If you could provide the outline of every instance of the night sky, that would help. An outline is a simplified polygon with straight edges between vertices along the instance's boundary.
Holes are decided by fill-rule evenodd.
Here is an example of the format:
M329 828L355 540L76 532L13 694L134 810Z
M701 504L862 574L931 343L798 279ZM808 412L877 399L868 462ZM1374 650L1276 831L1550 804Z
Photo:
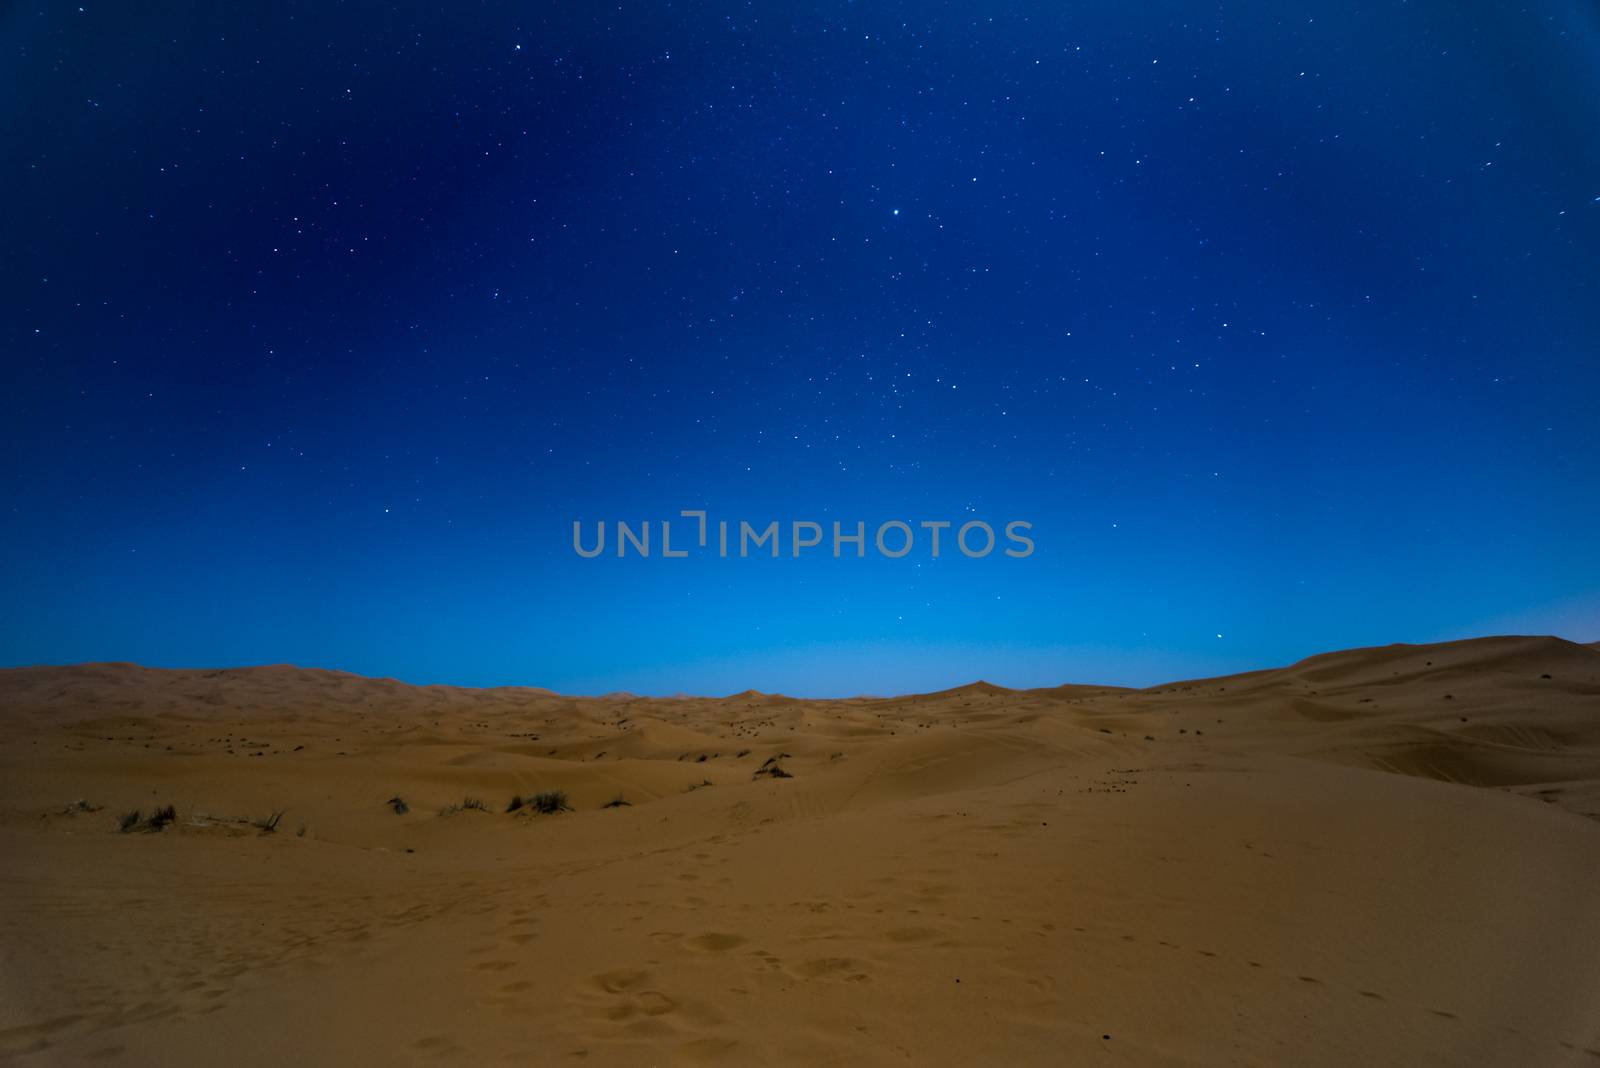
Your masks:
M905 692L985 678L1007 685L1154 682L1277 664L1331 648L1514 631L1600 637L1600 14L1591 3L1380 2L437 5L34 3L0 12L0 487L0 664L118 660L170 667L290 662L424 682L542 685L569 692ZM723 520L868 523L868 557L784 557L579 558L571 523L657 522L698 507ZM890 519L1032 523L1032 557L877 556L870 530Z

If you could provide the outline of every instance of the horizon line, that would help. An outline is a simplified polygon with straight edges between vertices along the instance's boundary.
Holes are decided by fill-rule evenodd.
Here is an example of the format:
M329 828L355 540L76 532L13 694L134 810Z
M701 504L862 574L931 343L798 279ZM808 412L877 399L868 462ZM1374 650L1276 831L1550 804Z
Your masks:
M1600 652L1600 640L1587 642L1552 634L1480 634L1434 642L1393 642L1324 650L1286 663L1209 676L1198 676L1167 680L1142 687L1090 682L1062 682L1043 686L1013 687L979 678L934 690L876 694L864 692L832 697L809 697L749 687L722 695L690 693L638 693L621 689L595 693L567 693L528 683L469 685L446 682L410 682L390 675L368 675L341 668L302 665L283 661L225 666L154 666L133 661L103 660L24 664L0 666L0 672L85 668L129 668L154 672L198 672L219 673L283 669L304 673L321 672L421 689L434 688L480 691L515 690L576 700L638 700L661 701L696 700L724 701L749 696L808 701L890 700L943 695L970 689L984 688L1021 694L1073 688L1135 693L1182 685L1191 685L1292 668L1319 657L1402 648L1434 648L1500 640L1544 640Z

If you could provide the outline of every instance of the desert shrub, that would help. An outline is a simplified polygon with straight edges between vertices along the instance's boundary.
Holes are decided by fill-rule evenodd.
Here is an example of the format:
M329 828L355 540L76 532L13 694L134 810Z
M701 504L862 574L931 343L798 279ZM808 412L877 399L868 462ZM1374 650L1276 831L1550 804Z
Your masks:
M607 802L603 807L607 809L622 807L631 807L631 803L623 797L619 796Z
M504 811L507 813L515 812L522 808L527 803L521 795L513 795Z
M462 811L488 811L487 806L479 799L467 797L460 803L443 806L439 811L440 817L453 815Z
M119 821L119 829L125 833L133 830L139 823L141 819L141 814L140 810L132 810L123 814Z
M564 791L557 790L539 792L531 799L530 804L538 812L544 814L553 814L569 810L571 806Z
M390 798L386 803L392 807L393 811L397 814L405 814L409 811L409 807L402 798L397 795Z
M170 804L157 810L150 816L147 826L152 831L160 831L168 824L176 820L176 808Z
M265 834L275 833L278 825L284 813L278 809L266 817L252 821L252 825L258 828ZM301 833L304 829L302 824Z

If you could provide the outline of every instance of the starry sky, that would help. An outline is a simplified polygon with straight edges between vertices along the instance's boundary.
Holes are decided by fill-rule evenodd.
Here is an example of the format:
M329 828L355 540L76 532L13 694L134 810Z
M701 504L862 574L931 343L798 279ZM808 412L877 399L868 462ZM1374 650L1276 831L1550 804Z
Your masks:
M292 662L423 682L542 685L567 692L726 693L750 687L810 695L925 691L982 677L1004 685L1141 684L1278 664L1330 648L1517 631L1600 639L1600 22L1591 3L1479 2L698 3L393 5L330 3L116 5L30 2L0 10L0 487L0 664L122 660L164 667ZM660 522L687 508L734 522L1030 521L1032 556L851 556L579 558L571 523Z

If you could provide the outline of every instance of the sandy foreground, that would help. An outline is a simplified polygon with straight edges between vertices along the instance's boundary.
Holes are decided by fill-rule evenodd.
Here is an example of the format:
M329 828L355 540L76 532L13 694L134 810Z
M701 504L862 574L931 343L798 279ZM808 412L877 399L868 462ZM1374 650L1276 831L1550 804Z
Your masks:
M0 1059L21 1064L257 1065L1078 1064L1600 1065L1600 649L1551 638L1506 638L1337 652L1282 669L1135 691L1082 686L1016 692L982 684L912 698L806 701L752 693L721 699L568 698L537 690L429 687L291 667L165 671L115 664L0 670ZM512 796L564 790L570 811L506 810ZM170 803L177 819L152 832L148 816Z

